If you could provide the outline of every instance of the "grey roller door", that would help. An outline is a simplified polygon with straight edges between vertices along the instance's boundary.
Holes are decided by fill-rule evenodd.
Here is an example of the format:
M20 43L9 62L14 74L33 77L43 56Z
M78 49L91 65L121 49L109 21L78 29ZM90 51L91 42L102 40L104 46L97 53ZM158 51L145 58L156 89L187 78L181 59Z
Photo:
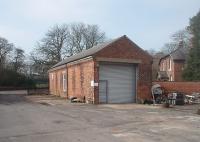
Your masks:
M131 64L127 65L109 64L100 64L99 73L99 78L100 82L99 83L99 96L100 94L99 101L101 103L128 103L135 102L135 85L136 87L135 80L135 66L134 66ZM106 80L106 85L105 83Z

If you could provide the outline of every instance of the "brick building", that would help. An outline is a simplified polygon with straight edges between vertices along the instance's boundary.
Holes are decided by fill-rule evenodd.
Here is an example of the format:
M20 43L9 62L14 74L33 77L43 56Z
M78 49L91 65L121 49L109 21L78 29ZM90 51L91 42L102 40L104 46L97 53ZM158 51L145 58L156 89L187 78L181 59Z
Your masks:
M90 49L82 51L82 52L73 56L69 57L53 66L49 71L50 93L56 95L63 97L69 98L71 97L84 98L87 103L92 103L96 104L101 103L133 103L139 100L143 99L149 99L151 96L151 92L150 90L152 82L151 76L152 72L152 57L146 52L139 47L126 36L121 37L113 40L96 46Z
M151 56L153 56L152 73L152 79L153 81L157 80L157 74L159 70L159 65L160 59L164 56L166 55L162 52L159 52L157 53Z
M179 48L167 55L161 58L159 63L159 67L160 73L157 74L160 75L158 74L162 75L160 77L165 74L166 76L167 74L168 81L183 81L182 74L184 68L186 63L186 59L188 54L188 48L184 47L179 47Z

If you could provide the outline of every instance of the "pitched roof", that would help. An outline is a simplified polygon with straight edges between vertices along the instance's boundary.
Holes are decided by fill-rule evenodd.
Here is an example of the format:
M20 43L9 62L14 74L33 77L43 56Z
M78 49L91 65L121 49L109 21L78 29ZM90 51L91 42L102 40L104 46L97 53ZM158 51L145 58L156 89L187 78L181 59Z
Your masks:
M160 65L161 60L165 59L165 58L170 56L170 58L171 56L173 60L186 60L187 57L189 52L189 48L185 47L180 47L170 53L161 58L159 63Z
M126 37L124 36L126 35L122 36L118 38L111 40L107 42L102 43L92 47L92 48L86 50L86 49L79 53L75 55L69 57L60 62L59 62L52 67L50 68L54 68L68 63L73 61L87 57L92 55L96 53L109 45L122 38L122 37Z
M187 56L189 51L188 48L182 47L183 48L179 48L175 50L175 51L170 54L174 61L175 60L185 60Z
M119 40L123 38L125 38L131 41L134 46L138 48L138 49L143 51L148 56L151 58L152 58L152 56L139 47L139 46L132 41L125 35L124 35L120 37L106 42L102 43L92 47L93 48L87 49L86 49L75 55L69 57L59 62L52 67L51 68L50 70L57 67L61 66L74 61L88 57L93 55L103 49L109 46Z

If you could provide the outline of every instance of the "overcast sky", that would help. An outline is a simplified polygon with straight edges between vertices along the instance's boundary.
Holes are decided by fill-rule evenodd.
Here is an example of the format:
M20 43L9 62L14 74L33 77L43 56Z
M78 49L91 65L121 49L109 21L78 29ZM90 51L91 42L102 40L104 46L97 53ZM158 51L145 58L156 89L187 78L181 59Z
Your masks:
M197 13L200 9L200 0L0 0L0 36L6 38L17 46L23 48L28 53L32 51L37 41L41 39L49 28L56 24L70 23L75 22L83 22L87 24L95 24L99 25L101 30L104 31L109 39L118 37L123 35L127 35L132 40L145 50L152 49L160 49L169 39L170 35L188 25L189 19Z

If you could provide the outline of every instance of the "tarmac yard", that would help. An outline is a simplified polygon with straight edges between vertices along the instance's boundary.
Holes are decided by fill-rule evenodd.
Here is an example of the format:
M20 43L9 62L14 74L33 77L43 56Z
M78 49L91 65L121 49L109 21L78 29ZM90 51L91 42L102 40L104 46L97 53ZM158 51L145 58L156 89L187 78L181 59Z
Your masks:
M195 113L200 106L198 105L179 106L172 108L163 108L158 106L140 105L134 104L118 105L114 104L110 105L102 105L72 104L63 99L51 96L35 96L13 95L0 95L0 142L103 142L160 142L200 142L200 116Z

